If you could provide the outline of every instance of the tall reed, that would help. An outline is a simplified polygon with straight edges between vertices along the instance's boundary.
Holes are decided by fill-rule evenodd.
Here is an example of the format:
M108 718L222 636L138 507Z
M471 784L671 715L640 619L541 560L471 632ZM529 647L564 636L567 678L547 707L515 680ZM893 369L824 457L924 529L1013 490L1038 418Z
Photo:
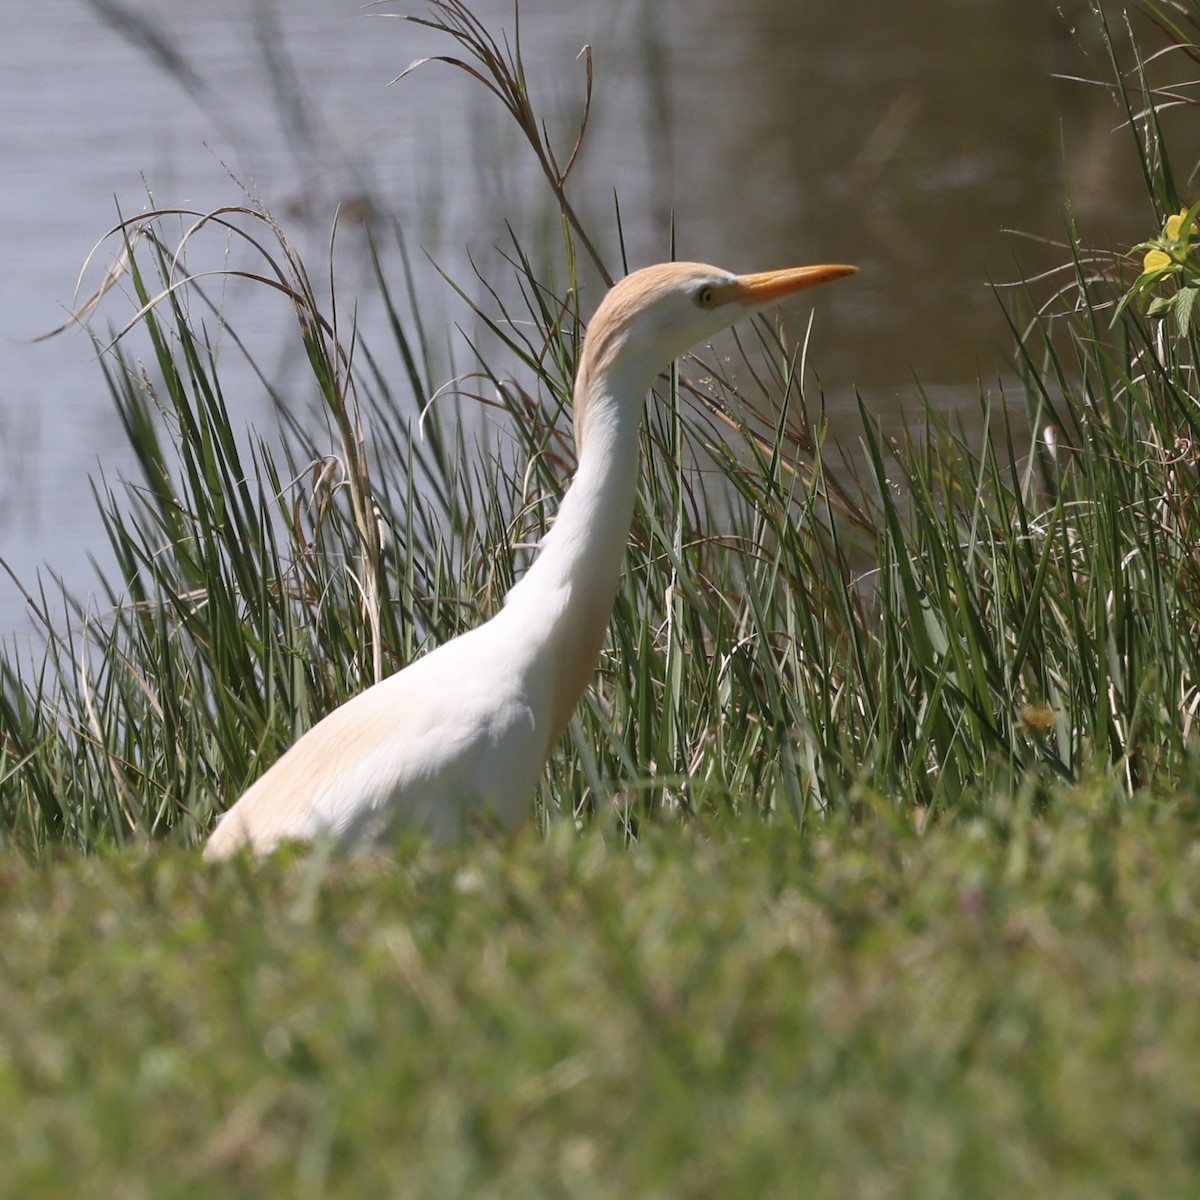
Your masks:
M737 342L736 372L693 357L659 387L645 426L643 474L627 565L600 671L539 791L539 818L606 819L633 837L643 822L748 809L786 822L869 809L902 823L992 811L1013 793L1098 773L1167 794L1191 779L1200 659L1195 325L1172 298L1187 281L1138 276L1137 264L1092 253L1073 229L1070 258L1051 297L1031 284L1009 306L1022 395L982 399L984 434L968 438L926 406L921 426L892 441L862 404L862 453L849 460L834 452L806 403L800 348L783 329L763 320ZM34 855L56 841L84 847L159 836L191 841L299 732L356 691L494 612L550 522L574 462L566 406L583 329L579 272L618 273L598 247L621 244L620 228L585 229L567 187L594 85L589 62L578 141L564 153L551 146L529 98L518 32L492 33L459 0L434 0L424 22L450 39L449 61L494 93L520 127L562 213L562 249L551 279L534 268L518 227L505 257L517 289L460 280L460 293L495 346L458 377L431 353L410 275L375 274L403 377L387 378L375 353L323 298L279 225L254 205L186 215L182 239L164 233L182 214L153 211L118 226L136 309L100 361L141 475L134 486L96 488L115 562L100 612L47 588L29 598L45 629L45 650L0 659L0 836ZM204 282L187 273L188 248L209 235L245 242L257 265L241 271L290 307L314 419L290 407L279 433L257 438L231 419L203 318ZM1162 221L1181 204L1143 62L1128 76L1112 54L1152 199ZM1174 304L1175 323L1155 319L1136 298L1134 282Z

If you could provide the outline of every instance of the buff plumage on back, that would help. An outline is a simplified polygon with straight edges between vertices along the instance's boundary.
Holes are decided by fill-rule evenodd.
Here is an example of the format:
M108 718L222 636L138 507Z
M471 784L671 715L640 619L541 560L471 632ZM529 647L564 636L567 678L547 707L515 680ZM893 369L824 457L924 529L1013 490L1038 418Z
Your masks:
M222 858L244 847L263 853L285 839L331 836L347 847L375 841L400 822L446 842L481 823L515 829L525 818L540 774L597 665L614 601L632 515L638 475L638 433L643 402L657 375L692 345L790 292L850 273L851 267L815 267L741 277L699 263L674 263L639 270L612 288L596 312L585 340L573 396L578 469L537 557L493 619L427 654L339 707L308 731L224 814L207 843L205 858Z

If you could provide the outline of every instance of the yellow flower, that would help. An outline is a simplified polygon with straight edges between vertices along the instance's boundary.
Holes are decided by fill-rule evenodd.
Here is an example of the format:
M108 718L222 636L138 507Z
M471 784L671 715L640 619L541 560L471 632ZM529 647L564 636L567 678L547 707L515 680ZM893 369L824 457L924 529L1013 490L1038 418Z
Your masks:
M1172 258L1165 251L1158 249L1150 249L1143 258L1143 273L1150 273L1172 265Z
M1164 229L1164 234L1167 239L1174 241L1179 240L1184 219L1187 217L1188 209L1183 209L1177 214L1170 216L1167 220Z
M1166 219L1161 235L1149 243L1149 248L1143 259L1143 275L1162 271L1184 261L1193 249L1188 240L1193 233L1193 221L1188 220L1188 209L1184 209Z

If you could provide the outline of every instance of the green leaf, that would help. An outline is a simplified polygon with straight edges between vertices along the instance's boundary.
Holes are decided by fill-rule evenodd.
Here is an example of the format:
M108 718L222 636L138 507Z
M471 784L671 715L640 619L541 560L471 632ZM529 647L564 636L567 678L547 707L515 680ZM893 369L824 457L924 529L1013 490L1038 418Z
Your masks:
M1194 287L1182 287L1175 298L1174 312L1177 332L1181 338L1187 336L1198 288Z
M1175 297L1156 297L1150 304L1147 309L1147 315L1151 318L1160 318L1165 316L1173 307L1175 303Z

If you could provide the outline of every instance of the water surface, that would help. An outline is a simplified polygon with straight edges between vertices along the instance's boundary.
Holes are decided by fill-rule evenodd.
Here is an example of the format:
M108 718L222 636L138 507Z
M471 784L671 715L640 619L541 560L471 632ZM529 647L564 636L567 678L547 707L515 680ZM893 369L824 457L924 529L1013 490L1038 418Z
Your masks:
M904 5L800 4L785 0L623 0L525 0L521 7L525 65L565 147L582 84L581 47L592 45L597 80L590 138L572 186L615 264L611 197L618 192L634 265L669 257L673 223L678 254L743 270L820 260L855 261L863 274L820 295L812 354L834 416L851 412L855 387L881 413L911 405L914 375L944 403L974 412L978 390L1006 372L1009 335L987 281L1014 278L1011 229L1060 238L1068 185L1077 217L1097 242L1126 245L1145 236L1152 220L1117 108L1104 89L1056 80L1056 74L1108 77L1096 36L1071 7L1027 0L915 0ZM104 540L91 498L92 479L117 480L131 468L91 344L78 332L35 345L28 340L64 320L83 258L116 218L156 204L206 209L259 196L318 267L337 205L370 201L400 221L409 240L470 284L465 248L484 258L506 239L506 218L536 243L550 207L528 154L484 91L445 67L428 66L390 89L386 84L415 58L452 47L410 25L370 15L343 0L216 0L189 6L142 0L48 4L16 0L0 49L0 251L0 555L26 580L46 563L84 590ZM253 290L229 286L222 300L268 366L291 318ZM350 221L338 237L341 289L365 297L359 315L368 338L375 320L361 238ZM260 388L231 358L225 391L248 423L273 420ZM133 15L182 57L171 74L113 25L113 10ZM438 329L469 320L463 305L428 273L427 314ZM0 579L0 631L20 627L21 599L7 579ZM513 26L509 3L479 0L475 11L494 29ZM1054 252L1030 244L1021 250L1029 267L1053 261ZM127 304L115 297L100 326L128 316ZM282 73L272 85L262 47ZM280 103L292 85L304 104Z

